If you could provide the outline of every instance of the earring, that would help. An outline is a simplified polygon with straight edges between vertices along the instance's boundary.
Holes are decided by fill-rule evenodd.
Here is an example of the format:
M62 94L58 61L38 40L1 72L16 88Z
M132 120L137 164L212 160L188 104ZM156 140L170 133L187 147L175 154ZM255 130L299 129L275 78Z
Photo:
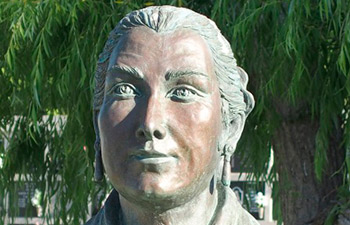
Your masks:
M103 168L101 152L100 141L99 139L96 139L94 147L95 151L95 170L94 177L96 182L99 182L103 180Z
M231 176L231 156L233 152L233 147L229 145L225 145L224 148L224 161L223 165L222 178L221 180L223 185L225 186L229 186L231 181L230 174Z

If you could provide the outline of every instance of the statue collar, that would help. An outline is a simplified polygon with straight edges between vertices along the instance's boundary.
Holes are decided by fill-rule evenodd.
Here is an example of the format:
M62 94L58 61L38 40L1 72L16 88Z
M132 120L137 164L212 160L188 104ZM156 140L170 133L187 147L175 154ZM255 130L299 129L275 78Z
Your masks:
M216 206L216 210L213 217L211 221L208 225L258 225L257 221L246 211L245 211L237 200L235 195L231 189L218 184L218 205ZM106 201L104 206L96 216L85 225L122 225L121 212L121 208L119 200L119 195L117 191L113 190Z

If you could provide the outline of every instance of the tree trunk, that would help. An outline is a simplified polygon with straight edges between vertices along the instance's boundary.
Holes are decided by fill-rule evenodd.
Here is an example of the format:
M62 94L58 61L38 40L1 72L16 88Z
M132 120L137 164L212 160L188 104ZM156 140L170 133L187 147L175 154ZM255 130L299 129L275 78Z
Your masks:
M274 134L273 144L276 160L277 170L279 175L280 197L283 220L285 225L323 225L328 213L335 203L336 197L336 190L342 183L342 174L334 172L339 170L344 159L344 150L339 148L342 134L340 130L334 130L329 141L329 147L327 153L328 160L324 169L322 180L318 181L315 175L314 168L315 144L315 139L319 126L317 119L312 120L310 115L302 118L292 117L290 113L281 113L283 120L280 126Z

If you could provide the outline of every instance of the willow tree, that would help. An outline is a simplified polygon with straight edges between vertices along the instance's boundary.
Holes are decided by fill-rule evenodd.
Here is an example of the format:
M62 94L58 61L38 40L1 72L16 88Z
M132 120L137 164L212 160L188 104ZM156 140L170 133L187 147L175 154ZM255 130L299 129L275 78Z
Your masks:
M253 168L253 177L273 184L276 205L285 224L321 224L344 220L345 211L350 208L349 180L350 162L350 124L349 120L350 100L350 4L347 0L263 1L254 0L246 1L97 1L90 0L74 1L63 0L59 1L43 0L39 1L0 1L0 100L0 129L3 143L0 148L0 158L2 162L0 169L0 222L4 219L6 206L15 211L15 201L7 202L2 196L15 197L14 188L23 181L31 180L36 188L42 192L43 217L55 224L79 224L86 219L89 202L93 202L98 192L107 189L106 183L96 185L93 180L94 142L91 101L93 90L93 76L97 58L109 33L126 12L153 4L168 4L187 7L204 14L213 19L230 42L240 65L250 74L250 88L256 99L256 107L249 119L237 152L244 161L245 165ZM267 170L270 157L274 158L273 170ZM51 209L52 196L56 196L55 206Z
M350 202L349 176L350 164L350 122L348 117L350 108L350 1L264 1L249 1L232 5L232 10L237 10L237 14L220 19L223 12L218 11L214 17L222 24L226 24L225 31L233 30L230 36L232 45L241 63L247 69L251 79L251 87L257 99L256 109L251 117L245 133L245 140L241 147L241 153L250 159L257 175L266 170L268 156L271 148L274 150L275 156L274 172L278 174L275 190L278 191L284 224L316 224L333 223L336 214L348 214L348 224L350 220L349 216ZM339 222L344 218L340 215ZM225 9L222 5L219 9Z

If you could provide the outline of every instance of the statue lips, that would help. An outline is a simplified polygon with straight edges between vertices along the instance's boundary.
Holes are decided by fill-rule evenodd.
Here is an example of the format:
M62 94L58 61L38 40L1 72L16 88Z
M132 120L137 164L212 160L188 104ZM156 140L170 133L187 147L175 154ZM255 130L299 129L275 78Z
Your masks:
M162 153L153 149L151 150L147 150L143 148L136 150L131 152L129 156L131 158L130 159L138 161L144 164L159 164L175 162L177 159L173 156Z
M131 163L136 163L138 168L139 168L141 173L148 172L159 174L169 171L173 168L173 166L177 164L178 161L176 157L162 153L153 149L151 150L147 150L143 148L140 148L131 152L129 155L129 159Z
M169 164L177 162L177 158L172 155L163 153L159 151L156 150L154 144L156 144L152 141L146 141L144 145L145 146L141 146L135 150L130 152L129 156L129 160L130 159L145 165L147 169L148 168L153 168L165 166L165 167L170 166Z

